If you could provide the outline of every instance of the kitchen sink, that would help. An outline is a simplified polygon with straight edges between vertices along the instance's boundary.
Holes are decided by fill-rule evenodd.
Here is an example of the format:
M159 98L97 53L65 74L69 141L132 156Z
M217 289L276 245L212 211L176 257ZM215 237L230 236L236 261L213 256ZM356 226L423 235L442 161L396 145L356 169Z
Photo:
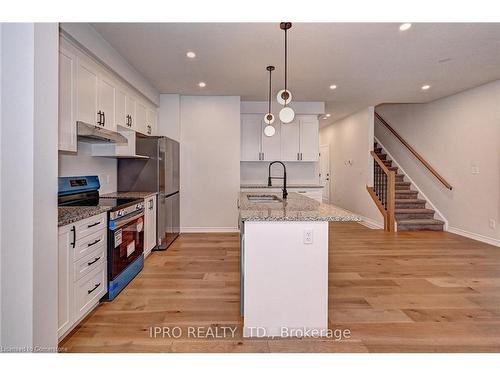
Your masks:
M259 195L254 194L250 195L251 194L247 195L248 200L253 203L273 203L282 202L282 199L278 198L276 195L264 194L257 194Z

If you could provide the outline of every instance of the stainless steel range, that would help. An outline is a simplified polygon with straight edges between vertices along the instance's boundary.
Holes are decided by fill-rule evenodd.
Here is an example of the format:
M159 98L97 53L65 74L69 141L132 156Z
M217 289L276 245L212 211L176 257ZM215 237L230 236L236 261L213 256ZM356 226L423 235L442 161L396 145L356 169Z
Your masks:
M143 250L144 246L144 200L134 198L104 198L99 196L100 185L98 176L83 176L79 177L59 177L59 206L102 206L109 207L108 216L108 244L107 248L108 262L108 293L102 298L106 300L113 300L138 273L142 270L144 262Z

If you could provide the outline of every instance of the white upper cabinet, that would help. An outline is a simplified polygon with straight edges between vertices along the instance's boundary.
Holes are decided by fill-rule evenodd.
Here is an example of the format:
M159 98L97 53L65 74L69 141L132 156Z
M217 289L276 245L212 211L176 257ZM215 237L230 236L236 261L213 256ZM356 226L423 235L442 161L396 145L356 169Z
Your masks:
M300 127L300 161L319 161L319 124L318 119L314 116L308 116L304 115L299 117Z
M91 125L100 126L101 120L100 114L98 114L97 103L98 81L99 81L98 74L98 67L91 60L79 55L78 59L77 80L77 105L78 109L77 120Z
M99 76L98 85L98 112L101 112L102 115L101 120L101 126L109 130L116 131L117 128L115 120L115 84L111 78L107 76L104 73Z
M118 126L148 135L157 135L158 121L158 113L156 107L146 100L138 99L142 97L135 89L119 78L106 67L81 50L78 46L64 37L60 35L59 61L59 150L77 152L77 122L82 122L87 124L104 128L111 131L118 131Z
M130 128L126 109L127 95L126 91L121 87L117 87L115 91L115 117L116 125L121 127Z
M318 161L319 157L319 123L315 115L298 115L291 123L285 124L276 121L273 125L275 129L275 134L271 137L266 136L263 131L265 127L263 119L264 114L241 114L241 161L272 161L276 160L287 161Z
M262 118L260 115L252 114L243 114L241 117L241 161L257 161L262 160L261 134L262 132Z
M266 161L270 161L281 160L281 129L283 125L279 121L275 121L272 125L275 129L275 134L271 137L264 135L264 129L266 125L263 120L262 127L261 135L262 141L262 160Z
M134 128L137 132L139 132L143 134L147 134L147 113L146 106L141 102L140 101L136 101L135 105L135 109Z
M76 115L76 82L77 60L76 52L72 46L67 43L62 39L59 54L59 124L58 128L59 132L58 139L59 145L58 149L64 151L77 152Z
M300 122L297 117L290 123L286 124L282 124L281 129L281 161L296 161L300 160Z
M156 109L149 107L147 110L147 120L146 125L147 123L146 130L148 135L157 135L157 118L158 114Z
M126 116L128 116L128 127L132 129L136 129L135 114L136 116L136 101L134 97L132 97L130 93L127 93L126 102Z

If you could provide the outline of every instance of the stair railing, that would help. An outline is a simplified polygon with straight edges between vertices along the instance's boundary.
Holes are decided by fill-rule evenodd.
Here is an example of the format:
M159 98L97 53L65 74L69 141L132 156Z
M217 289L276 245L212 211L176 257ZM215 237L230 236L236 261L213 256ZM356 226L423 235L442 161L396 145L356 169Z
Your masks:
M440 181L447 189L452 190L452 186L428 163L411 145L392 128L388 122L384 119L375 111L375 116L380 122L382 124L404 145L427 169Z
M391 232L395 232L395 171L389 169L374 151L370 151L374 161L373 186L366 186L367 190L378 207L384 218L384 230Z

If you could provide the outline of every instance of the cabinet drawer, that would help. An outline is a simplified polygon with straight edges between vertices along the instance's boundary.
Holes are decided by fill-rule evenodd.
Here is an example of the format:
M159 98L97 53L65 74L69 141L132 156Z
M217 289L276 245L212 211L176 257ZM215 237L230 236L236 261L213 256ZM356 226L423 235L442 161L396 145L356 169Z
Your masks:
M76 233L75 233L77 244L80 239L89 235L107 228L107 212L102 214L98 215L79 221L75 223L75 229Z
M95 251L85 256L73 264L74 272L74 282L80 279L91 272L104 262L105 264L106 260L107 254L106 252L107 248L104 243Z
M100 231L96 232L76 241L74 256L74 260L77 261L83 257L88 255L104 245L106 248L107 244L107 231L101 229Z
M80 319L83 316L92 308L107 291L106 274L106 264L102 263L94 270L84 277L79 281L75 283L76 309L76 320Z

